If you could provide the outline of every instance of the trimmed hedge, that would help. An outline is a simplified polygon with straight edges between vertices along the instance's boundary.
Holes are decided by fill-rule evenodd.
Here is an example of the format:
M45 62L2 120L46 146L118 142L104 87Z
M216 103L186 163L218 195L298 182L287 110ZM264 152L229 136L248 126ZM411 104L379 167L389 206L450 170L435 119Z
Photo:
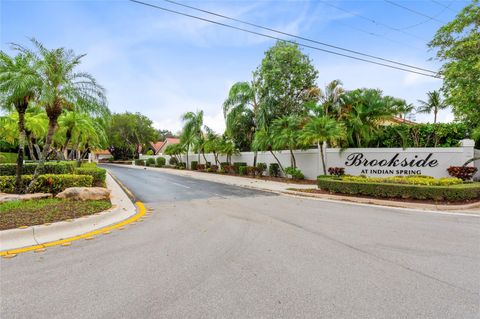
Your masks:
M44 174L70 174L74 172L76 165L76 161L71 161L67 162L46 162L44 168ZM0 176L7 176L16 174L16 164L10 163L5 164L0 164ZM34 174L36 168L39 163L25 163L23 166L23 174L30 175Z
M17 159L17 153L14 153L0 152L0 163L15 163ZM26 155L25 158L26 159L27 159Z
M374 177L352 176L345 176L341 177L341 180L348 181L368 183L374 182L375 183L383 183L406 184L420 185L435 186L447 186L451 185L462 184L462 180L458 178L452 178L446 177L438 178L434 178L430 176L418 175L411 175L409 176L403 176L381 177Z
M191 170L197 170L197 167L199 163L197 162L199 161L192 161L191 164Z
M93 177L88 175L59 174L46 174L44 175L40 175L34 185L33 184L32 192L40 192L57 194L70 187L91 187L93 182ZM0 176L0 192L11 193L15 193L15 176ZM32 175L22 175L22 187L25 188L29 185L33 177Z
M105 187L106 175L106 170L102 168L78 168L75 170L75 174L80 175L87 175L92 176L93 180L93 186L101 187Z
M142 159L137 159L134 161L135 165L136 166L145 166L145 161Z
M157 157L156 162L156 166L158 167L162 167L166 165L166 159L163 157Z
M155 159L153 158L148 158L146 161L146 166L155 166Z
M352 195L363 195L375 197L386 198L423 199L453 201L460 201L480 199L480 183L461 184L449 186L432 186L371 182L368 183L364 182L348 181L329 178L317 178L318 188L333 192Z

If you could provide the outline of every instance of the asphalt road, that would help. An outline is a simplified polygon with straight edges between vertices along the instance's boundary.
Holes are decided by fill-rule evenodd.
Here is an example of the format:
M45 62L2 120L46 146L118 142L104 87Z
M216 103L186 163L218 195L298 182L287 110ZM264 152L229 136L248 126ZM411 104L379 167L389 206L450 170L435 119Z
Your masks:
M0 260L1 318L421 318L480 318L480 218L472 216L458 216L328 202L275 195L155 172L113 167L112 172L141 200L155 211L145 221L90 241L76 241L69 247L54 247L43 253L24 253L12 259Z

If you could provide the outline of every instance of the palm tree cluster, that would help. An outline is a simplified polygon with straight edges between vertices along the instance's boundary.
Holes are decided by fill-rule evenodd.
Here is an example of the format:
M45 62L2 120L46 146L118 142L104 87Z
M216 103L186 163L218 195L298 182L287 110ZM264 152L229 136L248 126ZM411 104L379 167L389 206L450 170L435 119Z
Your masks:
M219 155L225 155L229 164L231 161L231 157L239 152L239 151L232 139L226 134L220 135L217 134L207 126L203 124L203 111L199 111L195 112L187 112L182 117L184 124L180 138L180 144L169 145L165 150L165 154L173 156L176 160L180 162L180 156L185 153L186 161L186 166L189 167L189 152L195 152L197 155L199 164L201 161L201 155L206 164L207 160L205 154L210 153L214 155L215 163L216 165L220 165Z
M16 53L13 57L0 50L0 106L7 114L1 117L0 137L6 140L12 145L18 145L17 170L17 191L21 191L20 184L26 144L31 160L39 160L31 185L43 171L45 160L50 158L71 159L80 159L89 149L105 145L106 141L105 126L110 113L106 102L105 91L96 81L92 75L77 70L84 55L76 55L73 51L64 48L48 49L35 39L30 39L33 49L12 43L12 50Z

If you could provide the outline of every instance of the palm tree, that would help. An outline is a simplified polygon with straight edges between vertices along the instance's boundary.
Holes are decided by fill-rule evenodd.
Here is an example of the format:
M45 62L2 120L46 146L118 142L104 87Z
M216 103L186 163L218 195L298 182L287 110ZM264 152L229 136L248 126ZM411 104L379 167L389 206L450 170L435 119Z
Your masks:
M344 97L342 103L340 119L345 123L347 131L347 138L349 146L354 147L367 147L369 143L378 132L383 122L390 119L396 114L396 110L392 107L388 100L383 97L380 90L368 89L359 89L348 92Z
M313 117L303 128L300 137L307 145L317 144L320 151L322 162L324 175L327 174L324 151L322 144L325 142L332 144L336 144L340 140L345 139L346 133L344 125L327 116Z
M223 105L223 110L226 126L226 135L234 140L239 148L248 151L252 143L254 134L257 129L262 123L262 119L259 115L259 103L258 103L254 86L248 82L237 82L230 88L228 96ZM255 152L254 161L254 166L256 163L256 154Z
M299 134L301 130L302 124L302 120L299 116L293 115L280 118L273 121L271 129L272 133L273 140L273 144L276 149L283 149L287 148L289 150L291 157L291 166L296 169L296 160L294 155L293 150L300 148L305 148L305 144L299 139Z
M199 142L203 137L202 127L203 125L203 115L204 115L203 111L198 111L196 112L189 112L185 113L182 117L183 123L184 121L183 131L180 137L181 143L185 146L186 156L186 163L187 169L189 166L188 153L194 144Z
M271 132L265 128L255 132L254 140L253 140L252 144L252 148L256 151L269 151L273 157L274 157L278 164L283 174L285 174L284 168L283 167L281 163L273 151L276 150L274 146L273 136Z
M29 106L25 114L25 124L26 142L29 149L30 159L36 160L34 145L39 151L38 140L43 139L46 135L48 123L48 119L45 113L40 110L40 108L34 105ZM0 130L0 138L12 144L18 145L18 126L19 116L17 112L10 112L0 118L2 130Z
M15 109L18 114L18 130L19 136L16 175L16 191L21 193L21 177L23 169L24 151L26 138L25 119L25 114L31 101L39 94L41 86L41 79L37 69L37 65L33 59L31 54L21 52L13 58L0 50L0 107L4 108L7 110Z
M41 43L34 39L30 39L36 50L36 51L18 45L14 45L15 49L27 55L33 56L42 80L41 93L39 97L39 103L45 110L48 116L49 120L47 135L42 153L32 181L27 189L29 191L44 168L44 162L51 148L53 137L58 125L58 119L64 110L80 110L95 115L105 116L109 111L106 105L105 90L96 81L92 75L84 72L78 72L77 68L85 54L77 55L71 50L60 48L50 50L44 47Z
M340 108L341 101L344 93L345 92L342 86L343 85L342 81L337 79L332 81L326 85L324 92L319 89L319 95L321 104L323 107L324 111L327 116L332 113L338 113Z
M219 136L212 130L209 127L205 126L206 135L204 139L205 141L203 147L204 145L203 151L207 153L211 153L214 155L215 163L216 165L220 165L218 158L219 152L220 154L222 144L222 140L220 136Z
M437 115L439 111L447 108L448 106L444 101L441 96L439 91L435 90L427 93L428 99L427 101L419 100L418 101L421 105L417 108L417 112L422 113L429 113L433 112L434 116L434 125L437 121Z
M238 148L236 147L235 142L231 139L229 138L224 136L222 140L221 141L219 153L226 156L227 157L226 161L231 165L231 160L232 156L238 154L239 152Z

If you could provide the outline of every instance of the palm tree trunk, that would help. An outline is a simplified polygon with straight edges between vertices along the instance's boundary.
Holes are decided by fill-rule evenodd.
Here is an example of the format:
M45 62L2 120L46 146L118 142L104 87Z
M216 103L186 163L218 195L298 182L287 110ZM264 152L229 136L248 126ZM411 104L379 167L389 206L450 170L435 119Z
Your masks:
M434 112L434 124L436 124L437 120L437 115L438 111L435 107Z
M277 162L283 174L285 174L284 168L283 167L281 163L274 153L273 152L271 149L270 152Z
M257 159L258 152L256 150L254 153L254 157L253 166L256 167Z
M25 114L28 104L22 105L17 106L17 109L19 117L18 123L19 133L19 145L17 158L16 177L16 182L15 189L17 193L23 192L22 187L21 178L23 170L24 153L24 149L26 137L25 126Z
M57 125L58 116L56 117L52 117L50 118L48 128L47 135L44 147L40 157L40 159L34 173L32 180L27 188L26 192L29 193L31 190L38 177L44 170L45 159L46 159L49 153L53 138Z
M323 145L320 145L320 143L317 143L320 151L322 163L324 175L327 175L327 172L325 163L325 159Z
M205 161L205 165L206 165L208 161L207 161L204 151L202 151L202 155Z
M189 151L189 147L187 145L186 152L186 169L188 169L189 165L188 155Z
M32 160L36 161L37 160L35 154L35 150L34 150L30 132L25 132L27 133L27 137L26 135L29 151L31 159Z
M291 164L293 168L296 168L296 160L292 149L288 150L290 151L291 157Z

